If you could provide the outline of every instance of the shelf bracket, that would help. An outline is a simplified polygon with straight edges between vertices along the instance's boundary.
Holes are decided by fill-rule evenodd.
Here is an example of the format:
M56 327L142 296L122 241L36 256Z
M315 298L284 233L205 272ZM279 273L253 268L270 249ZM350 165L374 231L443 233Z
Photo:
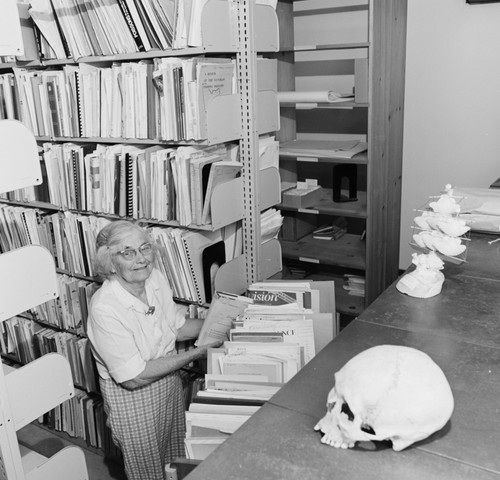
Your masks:
M242 118L242 136L240 142L240 158L242 163L244 215L243 222L243 234L244 250L246 254L246 267L247 285L261 279L260 267L261 263L261 256L260 241L261 237L258 181L259 183L258 167L259 161L257 114L256 108L257 88L256 56L253 21L254 17L254 0L238 0L238 20L239 52L237 56L237 61Z

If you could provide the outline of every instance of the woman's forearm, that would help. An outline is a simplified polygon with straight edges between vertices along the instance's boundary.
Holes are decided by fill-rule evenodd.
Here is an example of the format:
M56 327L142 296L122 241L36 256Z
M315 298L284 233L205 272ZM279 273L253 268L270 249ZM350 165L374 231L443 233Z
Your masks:
M133 379L121 383L122 386L127 389L132 390L145 386L179 369L197 359L206 357L207 347L200 347L176 354L167 356L161 358L148 361L143 371Z
M198 338L201 328L203 324L203 319L186 319L184 325L178 330L177 335L177 341L182 341L194 339Z

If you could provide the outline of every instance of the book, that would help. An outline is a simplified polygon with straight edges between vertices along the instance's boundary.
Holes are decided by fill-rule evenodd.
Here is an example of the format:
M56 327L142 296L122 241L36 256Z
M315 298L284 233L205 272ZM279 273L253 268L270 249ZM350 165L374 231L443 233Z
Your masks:
M224 340L228 339L228 333L232 326L233 321L237 316L243 312L248 304L252 303L252 299L242 296L221 292L215 292L198 338L195 343L196 346L199 346L211 343L215 341Z
M127 217L136 217L137 215L137 163L133 156L132 152L125 152L125 159L125 202L126 206L125 208Z
M157 24L153 25L153 19L156 23L156 18L149 9L150 5L147 0L133 0L139 16L146 36L151 47L155 49L163 49L157 32L161 31L160 30Z
M196 301L201 304L211 301L216 272L221 265L225 263L225 248L220 229L212 232L183 231L180 239L184 248L184 252L189 268L191 277L196 293Z
M49 104L50 111L50 115L52 127L52 134L57 137L61 135L61 128L60 123L59 112L56 88L57 88L55 82L52 80L47 80L46 84L48 100Z
M343 217L338 217L330 224L325 226L325 225L313 231L313 238L323 240L337 240L343 236L347 231L347 220Z
M17 55L16 57L18 61L29 61L38 60L40 59L37 42L34 32L34 23L29 13L29 5L26 3L17 3L17 7L19 15L21 30L23 49L24 50L22 55Z
M224 61L214 61L211 59L204 60L202 59L196 63L196 78L198 90L197 96L199 119L199 131L200 139L206 139L208 134L207 119L207 112L210 102L219 96L232 94L235 90L234 85L235 83L236 71L234 62L230 60Z
M32 2L29 6L28 12L40 32L41 37L47 42L51 49L55 58L62 59L70 56L67 43L63 35L59 21L50 5L44 4L44 2Z
M247 289L246 295L253 300L253 305L256 307L260 306L284 308L289 312L289 308L300 309L312 309L311 294L311 289L309 284L305 283L300 284L298 283L294 284L289 282L285 283L277 282L261 282L252 284Z
M40 88L42 87L43 81L41 76L36 74L36 73L30 77L31 87L33 98L34 103L35 121L37 128L38 135L45 136L49 132L45 132L45 128L44 123L42 109L42 98L40 92Z
M137 10L133 0L117 0L119 6L127 25L139 51L146 51L152 48L151 47Z

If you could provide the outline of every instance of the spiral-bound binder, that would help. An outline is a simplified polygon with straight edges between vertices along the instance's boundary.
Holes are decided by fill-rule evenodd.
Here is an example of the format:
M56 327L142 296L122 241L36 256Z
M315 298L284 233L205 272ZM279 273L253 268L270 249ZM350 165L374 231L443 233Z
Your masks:
M220 229L213 232L206 232L184 231L181 237L185 255L189 266L190 272L195 289L198 303L206 303L211 301L212 295L212 281L218 268L225 263L225 248Z
M82 108L81 91L80 79L79 72L75 70L74 75L75 81L76 103L77 108L78 126L78 136L83 137L84 128L83 121L84 121Z

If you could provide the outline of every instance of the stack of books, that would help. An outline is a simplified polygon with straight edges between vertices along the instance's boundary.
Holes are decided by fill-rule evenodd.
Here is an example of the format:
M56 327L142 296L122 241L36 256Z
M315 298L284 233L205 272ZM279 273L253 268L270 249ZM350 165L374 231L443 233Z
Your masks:
M343 286L344 290L347 290L349 295L361 297L365 297L365 278L360 276L350 274L346 274L344 277L344 282Z
M321 227L313 231L312 235L314 239L327 240L337 240L343 236L347 231L347 221L345 217L338 217L330 224L321 226Z

